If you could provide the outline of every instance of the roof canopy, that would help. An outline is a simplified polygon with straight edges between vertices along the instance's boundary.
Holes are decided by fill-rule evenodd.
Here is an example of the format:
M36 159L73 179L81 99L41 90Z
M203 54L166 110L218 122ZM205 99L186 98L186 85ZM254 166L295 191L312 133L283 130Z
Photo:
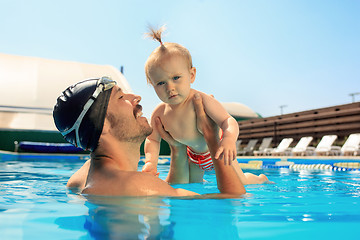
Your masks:
M235 102L225 102L227 103L222 103L223 107L227 110L229 114L235 118L237 120L243 120L248 119L259 118L259 115L255 112L249 107L241 103Z
M56 130L52 118L52 109L56 102L57 97L69 86L85 79L106 76L110 76L113 80L117 81L118 85L126 92L132 92L128 82L118 69L109 65L104 65L88 64L76 62L45 59L36 57L29 57L4 54L0 53L0 81L1 85L0 92L0 128L23 129L52 130Z

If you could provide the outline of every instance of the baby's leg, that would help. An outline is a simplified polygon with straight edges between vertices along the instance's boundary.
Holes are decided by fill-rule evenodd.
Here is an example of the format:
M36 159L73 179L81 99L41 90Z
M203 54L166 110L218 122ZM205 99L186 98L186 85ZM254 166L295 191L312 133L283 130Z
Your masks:
M204 170L200 169L199 166L194 163L190 161L189 162L189 183L201 183L203 182Z
M265 174L261 174L258 176L254 174L250 173L244 173L241 168L237 161L236 160L231 164L233 165L236 172L240 178L240 179L244 185L253 184L260 184L264 183L268 181L268 179Z

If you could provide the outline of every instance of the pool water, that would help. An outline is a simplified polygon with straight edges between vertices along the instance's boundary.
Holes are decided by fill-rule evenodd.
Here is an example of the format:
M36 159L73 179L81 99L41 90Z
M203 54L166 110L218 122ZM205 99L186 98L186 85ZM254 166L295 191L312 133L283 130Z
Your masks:
M256 174L265 173L274 184L252 185L246 186L248 193L241 198L235 199L200 199L192 200L152 197L94 197L86 199L67 190L65 186L68 179L83 163L83 161L51 160L42 159L38 161L29 160L25 161L10 160L0 161L0 239L154 239L301 239L336 239L340 238L353 239L360 239L360 171L337 172L329 171L302 170L296 171L287 168L254 170L248 171ZM218 193L214 171L205 174L206 184L184 184L175 186L201 193ZM159 169L161 178L165 178L169 165L161 165Z

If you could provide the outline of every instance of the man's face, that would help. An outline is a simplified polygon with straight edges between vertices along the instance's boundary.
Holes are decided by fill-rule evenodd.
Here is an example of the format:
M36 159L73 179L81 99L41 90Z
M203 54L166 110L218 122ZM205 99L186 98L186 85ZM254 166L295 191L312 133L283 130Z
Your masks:
M141 97L137 95L133 94L124 93L119 86L114 86L110 98L107 113L107 118L111 124L111 128L110 130L114 136L115 136L121 141L134 142L143 141L147 136L151 134L152 130L146 118L142 116L142 108L139 104Z

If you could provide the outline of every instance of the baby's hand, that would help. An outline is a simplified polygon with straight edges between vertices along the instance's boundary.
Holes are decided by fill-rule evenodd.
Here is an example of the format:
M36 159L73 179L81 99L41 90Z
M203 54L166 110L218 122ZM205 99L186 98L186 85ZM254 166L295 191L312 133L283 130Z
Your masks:
M218 159L223 159L225 165L231 165L233 160L236 159L237 154L236 147L236 143L229 138L223 138L220 142L220 146L215 155L215 158Z
M149 162L145 163L145 164L142 169L142 172L147 172L154 175L155 176L159 176L159 172L158 174L156 164L150 163L152 162Z

